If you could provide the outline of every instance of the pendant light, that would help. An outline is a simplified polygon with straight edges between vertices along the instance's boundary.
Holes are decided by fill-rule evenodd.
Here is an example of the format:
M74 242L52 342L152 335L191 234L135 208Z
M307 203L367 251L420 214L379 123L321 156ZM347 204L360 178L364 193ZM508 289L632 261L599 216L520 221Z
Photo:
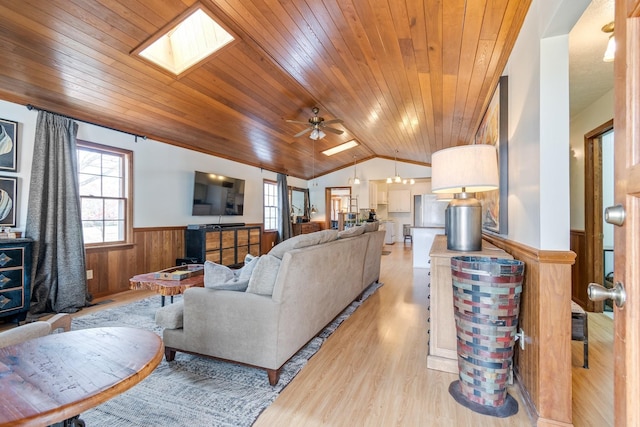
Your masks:
M402 178L398 175L397 170L397 155L398 151L396 148L394 158L394 168L395 174L393 178L392 177L388 177L386 181L387 184L396 183L400 183L402 182Z
M360 181L356 173L356 168L357 160L355 155L354 157L354 175L352 180L351 180L354 185L359 185L360 183Z

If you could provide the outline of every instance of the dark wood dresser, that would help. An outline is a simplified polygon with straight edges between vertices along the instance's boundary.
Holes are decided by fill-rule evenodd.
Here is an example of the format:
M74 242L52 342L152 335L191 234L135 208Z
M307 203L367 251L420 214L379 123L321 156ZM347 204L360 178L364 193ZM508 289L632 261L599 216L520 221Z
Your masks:
M312 233L313 232L320 231L321 227L319 222L307 222L305 223L293 223L292 226L293 235L296 236L296 235Z

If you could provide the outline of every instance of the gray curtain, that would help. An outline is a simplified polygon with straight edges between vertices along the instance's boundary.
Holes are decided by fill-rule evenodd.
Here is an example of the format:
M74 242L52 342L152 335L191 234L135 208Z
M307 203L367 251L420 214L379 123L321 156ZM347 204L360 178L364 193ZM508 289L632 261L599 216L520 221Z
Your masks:
M86 305L90 299L87 288L85 255L82 229L77 170L76 137L78 126L73 120L47 112L39 111L37 120L25 235L34 240L33 253L32 286L31 304L29 312L32 315L49 312L74 312Z
M279 203L280 212L279 213L278 236L280 242L289 239L292 235L292 229L290 211L290 206L288 192L287 177L283 174L277 174L277 183Z

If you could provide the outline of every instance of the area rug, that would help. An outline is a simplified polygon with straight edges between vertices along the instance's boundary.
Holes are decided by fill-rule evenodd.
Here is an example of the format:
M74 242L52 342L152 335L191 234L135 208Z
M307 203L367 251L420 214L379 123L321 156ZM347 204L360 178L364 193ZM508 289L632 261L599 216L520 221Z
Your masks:
M145 379L131 389L92 409L81 414L81 419L89 426L129 427L134 426L173 426L251 426L263 410L269 406L341 323L346 319L371 295L383 284L375 282L365 291L361 299L353 302L325 328L282 367L279 383L275 386L269 386L266 371L177 352L174 362L168 363L163 359L159 366ZM151 297L130 304L105 310L89 315L77 317L72 320L72 329L112 326L126 326L143 328L154 332L161 336L162 331L154 322L155 311L160 307L160 297ZM179 301L181 297L176 297L174 301Z

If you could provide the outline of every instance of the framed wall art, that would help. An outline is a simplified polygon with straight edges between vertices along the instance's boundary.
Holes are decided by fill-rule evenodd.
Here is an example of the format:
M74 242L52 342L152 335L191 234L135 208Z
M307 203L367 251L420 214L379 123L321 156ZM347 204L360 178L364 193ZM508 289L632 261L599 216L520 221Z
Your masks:
M18 123L0 118L0 171L6 171L17 172L17 147Z
M17 192L17 177L0 177L0 227L16 227L16 214Z
M481 122L475 136L475 144L488 144L496 146L498 159L499 177L499 189L475 194L476 198L481 202L483 210L482 219L482 228L486 230L501 234L508 234L507 224L508 218L507 212L508 208L508 77L502 75Z

